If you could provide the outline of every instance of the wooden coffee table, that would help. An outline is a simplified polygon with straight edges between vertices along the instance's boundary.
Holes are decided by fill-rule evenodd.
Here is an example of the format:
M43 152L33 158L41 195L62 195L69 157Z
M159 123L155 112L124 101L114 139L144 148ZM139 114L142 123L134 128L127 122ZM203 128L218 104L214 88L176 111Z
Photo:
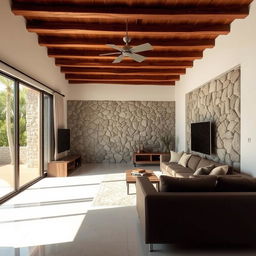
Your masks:
M129 194L129 185L131 184L135 184L136 182L136 178L139 176L134 176L130 173L134 170L128 170L124 173L126 173L126 180L127 190L127 194ZM159 183L160 181L158 177L154 174L152 170L146 170L147 174L146 176L151 182L152 183L157 185L157 189L159 192Z

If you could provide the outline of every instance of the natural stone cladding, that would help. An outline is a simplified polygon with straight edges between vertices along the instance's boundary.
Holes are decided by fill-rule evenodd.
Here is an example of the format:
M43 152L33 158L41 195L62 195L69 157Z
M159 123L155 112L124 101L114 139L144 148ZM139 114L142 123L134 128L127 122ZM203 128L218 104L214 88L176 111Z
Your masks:
M171 135L174 139L175 133L175 101L166 102L144 101L68 101L67 105L68 115L68 126L71 130L71 153L78 153L82 155L83 161L91 163L95 162L102 163L125 163L131 161L131 157L133 152L138 150L140 145L149 150L160 151L164 151L164 146L161 142L161 136Z
M39 93L29 88L26 88L26 121L27 143L27 166L33 168L38 168L39 166L39 140L40 132L39 125L40 121L39 104Z
M228 72L186 95L186 130L187 150L190 151L191 144L190 141L190 124L194 122L207 121L212 121L214 129L213 154L205 157L213 160L225 163L232 166L236 169L240 169L240 68L236 68Z

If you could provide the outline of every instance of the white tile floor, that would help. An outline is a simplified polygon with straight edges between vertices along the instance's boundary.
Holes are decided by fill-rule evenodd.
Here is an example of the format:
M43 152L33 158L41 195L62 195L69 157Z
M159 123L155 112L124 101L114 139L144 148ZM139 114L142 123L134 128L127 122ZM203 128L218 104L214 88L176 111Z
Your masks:
M148 246L144 244L139 223L137 217L135 206L131 205L120 207L115 206L101 207L96 208L92 206L92 201L98 192L100 185L103 180L111 180L113 174L122 173L132 165L98 164L88 164L83 166L66 178L46 178L35 184L25 191L0 206L0 256L68 256L72 255L79 256L100 256L104 255L111 256L129 256L160 255L187 256L216 255L220 256L229 255L236 256L240 255L247 256L256 255L256 248L199 248L179 247L168 245L155 245L156 252L148 252ZM155 170L160 170L156 165L148 168Z

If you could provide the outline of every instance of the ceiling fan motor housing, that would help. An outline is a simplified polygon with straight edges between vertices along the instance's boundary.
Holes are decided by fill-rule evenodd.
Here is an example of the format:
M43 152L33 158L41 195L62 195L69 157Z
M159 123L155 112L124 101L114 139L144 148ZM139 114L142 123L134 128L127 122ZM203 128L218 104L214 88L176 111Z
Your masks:
M129 44L131 42L131 38L127 36L125 36L124 38L123 36L123 41L127 44Z

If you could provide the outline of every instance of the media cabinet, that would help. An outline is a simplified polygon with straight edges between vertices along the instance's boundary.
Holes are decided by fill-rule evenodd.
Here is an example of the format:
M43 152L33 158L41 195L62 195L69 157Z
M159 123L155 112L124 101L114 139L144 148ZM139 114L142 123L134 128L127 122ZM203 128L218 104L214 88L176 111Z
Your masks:
M133 153L133 163L135 168L137 164L160 164L160 156L163 155L169 155L169 153Z
M68 172L77 168L80 166L81 166L81 155L70 155L56 161L52 161L48 163L48 167L47 176L52 177L66 177L68 176Z

